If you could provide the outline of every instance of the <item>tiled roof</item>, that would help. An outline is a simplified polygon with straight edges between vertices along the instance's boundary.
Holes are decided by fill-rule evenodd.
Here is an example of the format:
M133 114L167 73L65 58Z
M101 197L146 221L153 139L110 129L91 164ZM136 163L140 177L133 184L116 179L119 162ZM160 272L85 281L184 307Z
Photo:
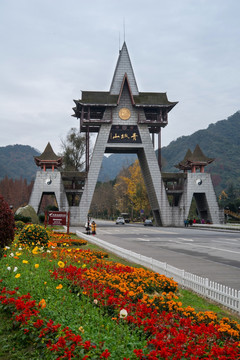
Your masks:
M61 157L55 154L49 141L44 151L41 155L37 156L34 157L34 158L42 161L43 160L53 161L57 161L61 159Z
M157 105L155 106L162 105L175 105L178 103L176 102L169 102L166 93L145 92L140 92L139 95L140 96L134 96L134 100L137 106L138 105L148 105L152 106Z
M192 153L190 149L189 148L183 160L179 162L180 163L174 166L182 170L189 170L191 169L193 165L201 165L205 166L205 165L209 164L215 160L213 158L209 158L203 154L202 150L201 150L199 145L197 144L193 153Z
M203 154L202 150L201 150L199 145L197 144L194 151L191 156L187 159L188 161L193 163L196 162L204 162L209 163L215 160L213 158L209 158Z
M175 167L183 170L183 169L188 170L192 169L191 168L190 164L189 166L188 164L188 160L192 155L192 153L190 149L188 149L183 160L178 163L180 164L175 165Z
M118 99L118 95L112 95L108 92L85 91L82 91L82 99L76 100L75 99L75 103L79 103L83 105L117 105ZM133 96L134 101L136 105L141 106L162 106L160 105L167 106L173 106L177 104L177 102L169 102L166 93L141 92L137 95Z
M101 105L110 104L117 105L118 95L110 95L110 93L108 92L87 91L86 91L82 91L82 99L77 101L84 104Z

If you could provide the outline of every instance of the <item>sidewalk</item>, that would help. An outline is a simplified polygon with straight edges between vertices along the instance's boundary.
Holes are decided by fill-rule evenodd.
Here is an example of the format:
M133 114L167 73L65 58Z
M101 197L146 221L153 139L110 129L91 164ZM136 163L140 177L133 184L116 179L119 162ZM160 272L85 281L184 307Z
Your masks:
M240 224L236 223L231 224L227 223L229 224L194 224L193 223L192 228L199 228L208 230L212 230L229 231L240 231Z

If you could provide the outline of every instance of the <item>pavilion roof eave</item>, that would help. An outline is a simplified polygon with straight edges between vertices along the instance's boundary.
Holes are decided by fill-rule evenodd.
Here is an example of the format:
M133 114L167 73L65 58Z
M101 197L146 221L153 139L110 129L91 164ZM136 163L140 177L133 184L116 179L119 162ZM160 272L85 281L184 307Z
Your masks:
M51 160L43 159L36 157L35 156L35 160L40 162L51 163L61 162L62 160L62 158Z
M117 105L117 103L85 103L80 100L77 103L83 106L99 106L112 107L116 107Z
M213 159L206 161L188 161L188 164L195 165L195 166L199 166L203 165L205 166L213 162L215 160Z
M135 104L135 107L140 107L138 108L147 107L150 108L148 107L157 108L155 107L164 108L170 108L172 109L178 102L174 103L166 104Z

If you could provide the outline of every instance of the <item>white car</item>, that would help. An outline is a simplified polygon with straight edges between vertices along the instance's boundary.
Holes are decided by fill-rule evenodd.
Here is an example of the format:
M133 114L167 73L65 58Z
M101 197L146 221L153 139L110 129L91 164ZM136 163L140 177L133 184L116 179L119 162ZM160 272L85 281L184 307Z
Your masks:
M153 226L152 220L150 219L146 219L144 223L144 226Z
M118 217L116 221L116 224L119 224L124 225L125 223L125 221L123 217Z

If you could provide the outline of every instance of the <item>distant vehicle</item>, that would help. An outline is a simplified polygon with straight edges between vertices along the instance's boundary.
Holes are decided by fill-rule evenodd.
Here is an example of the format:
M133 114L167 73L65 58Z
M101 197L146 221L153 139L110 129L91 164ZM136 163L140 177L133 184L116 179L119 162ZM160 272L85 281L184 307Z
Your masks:
M119 224L124 225L125 223L125 221L123 217L118 217L116 221L116 224Z
M126 223L130 223L130 218L128 213L121 213L121 217L124 218L125 222Z
M146 219L144 223L144 226L153 226L152 220L150 219Z

